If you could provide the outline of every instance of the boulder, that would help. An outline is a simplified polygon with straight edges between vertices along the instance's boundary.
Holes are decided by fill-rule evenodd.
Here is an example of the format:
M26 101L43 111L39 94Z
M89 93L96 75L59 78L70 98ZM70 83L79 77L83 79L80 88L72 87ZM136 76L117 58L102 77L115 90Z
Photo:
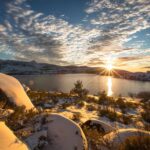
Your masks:
M17 79L11 76L4 74L0 73L0 90L1 90L5 93L9 100L17 106L25 106L25 107L27 110L35 108L34 107L34 106L24 90L24 89L20 83Z
M103 121L98 120L94 119L89 119L91 120L88 120L82 124L82 128L86 127L91 129L95 129L99 132L103 134L105 134L115 130L116 129Z
M49 150L87 150L88 148L87 140L80 126L71 120L66 118L61 115L55 114L46 115L46 116L44 125L42 122L39 126L40 126L40 130L38 132L38 130L25 140L29 145L32 150L38 148L36 149ZM40 120L42 120L41 116L39 116L38 122Z
M0 122L0 150L29 150L26 144L25 144L18 139L10 129L6 126L4 122Z

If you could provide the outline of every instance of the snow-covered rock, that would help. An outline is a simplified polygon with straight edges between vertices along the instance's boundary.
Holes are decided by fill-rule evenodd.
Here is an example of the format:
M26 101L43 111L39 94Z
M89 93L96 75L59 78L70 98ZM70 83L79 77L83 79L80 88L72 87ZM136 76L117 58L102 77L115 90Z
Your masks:
M39 132L38 130L25 140L28 144L32 150L39 147L43 150L87 150L88 148L88 146L86 138L81 128L74 122L73 121L62 116L57 114L51 114L46 116L44 125L42 122L40 125L41 126ZM39 120L43 119L41 118L43 117L39 116ZM41 145L42 147L42 148L40 147Z
M25 92L22 86L18 80L11 76L0 73L0 89L6 94L10 101L14 103L17 106L24 106L27 108L25 109L30 109L34 108L34 106Z
M50 150L48 149L57 150L77 150L86 150L88 149L87 142L86 138L80 127L74 122L73 121L66 118L60 115L55 114L51 114L47 119L48 119L48 122L50 122L48 126L48 133L47 133L49 145L46 146L44 150Z
M4 122L0 122L0 150L29 150L27 146L16 137L10 129L6 126Z
M97 129L98 131L104 133L108 133L115 130L115 128L111 126L103 121L102 121L95 119L92 119L88 120L84 123L82 125L83 128L86 127Z
M40 146L41 137L46 137L47 140L47 131L45 130L42 131L36 132L30 136L26 139L25 140L26 144L27 143L31 150L33 150L37 148L40 148L41 144ZM45 144L49 144L48 143L46 140L45 143L42 145L45 146Z
M141 130L134 128L131 128L127 129L120 129L114 132L109 133L104 136L103 139L109 146L110 144L113 150L114 148L114 150L118 148L122 143L124 143L127 138L133 137L146 136L150 136L150 132L142 130ZM108 150L107 147L107 145L102 148L104 150Z

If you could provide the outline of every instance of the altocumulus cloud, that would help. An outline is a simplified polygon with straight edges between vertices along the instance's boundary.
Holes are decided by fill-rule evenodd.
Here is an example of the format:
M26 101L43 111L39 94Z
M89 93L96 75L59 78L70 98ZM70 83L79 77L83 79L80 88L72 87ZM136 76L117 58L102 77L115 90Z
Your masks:
M150 28L150 1L144 0L121 0L123 1L117 0L94 0L93 2L89 4L89 7L85 10L87 14L91 15L89 14L97 13L97 17L90 20L92 25L98 26L101 31L101 39L103 40L99 40L95 46L95 48L97 44L97 48L98 50L100 45L101 47L104 51L109 50L109 51L114 50L120 51L124 50L123 44L127 41L132 39L129 39L129 36L141 30L145 29ZM134 48L136 47L131 47Z
M84 59L83 58L85 51L89 46L89 40L95 37L100 35L100 31L95 29L86 29L79 25L73 25L64 20L51 15L46 16L42 13L34 12L31 8L26 6L25 0L16 0L18 1L9 2L7 5L7 16L4 24L0 26L1 33L1 41L2 45L1 47L1 51L6 51L6 53L11 53L15 58L28 60L35 59L38 61L56 63L62 62L69 63L75 63L78 59L78 64L86 62L88 58Z
M131 40L135 36L129 37L140 31L150 28L150 1L144 0L94 0L90 3L88 5L85 11L87 15L86 19L89 21L89 24L87 25L82 22L81 24L72 24L67 21L63 19L50 14L48 15L32 10L31 6L27 5L25 0L14 0L12 1L8 1L7 6L5 21L0 26L0 51L10 54L16 59L32 60L32 59L36 60L40 62L47 62L61 64L94 65L98 63L102 66L105 62L105 58L109 55L119 59L118 62L126 62L130 63L132 58L138 58L135 60L137 62L144 59L144 55L149 54L149 49L141 50L141 45L131 45L131 47L125 47L123 44ZM137 55L143 56L142 58ZM91 17L94 13L94 17ZM144 60L147 62L147 58Z

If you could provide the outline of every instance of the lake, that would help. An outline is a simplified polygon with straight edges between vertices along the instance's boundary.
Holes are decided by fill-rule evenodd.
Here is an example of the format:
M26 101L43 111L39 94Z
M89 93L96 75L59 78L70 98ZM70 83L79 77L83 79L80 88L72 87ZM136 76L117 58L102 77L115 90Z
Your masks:
M54 74L52 75L24 75L14 76L22 83L23 83L28 86L33 90L56 91L68 92L74 87L74 83L78 80L81 80L83 83L84 87L88 89L91 94L96 94L101 91L105 90L106 91L108 95L112 95L117 96L120 94L123 96L128 96L128 93L137 93L143 91L150 91L150 82L146 82L130 80L115 78L114 78L107 76L103 76L92 74Z

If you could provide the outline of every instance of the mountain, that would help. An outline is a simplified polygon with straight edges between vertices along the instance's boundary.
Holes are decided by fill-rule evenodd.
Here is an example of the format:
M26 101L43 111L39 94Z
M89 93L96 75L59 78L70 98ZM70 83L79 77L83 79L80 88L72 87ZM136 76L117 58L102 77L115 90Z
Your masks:
M0 60L0 72L2 73L14 75L22 75L47 74L59 74L64 73L62 74L71 73L90 73L104 75L109 75L108 73L104 71L106 69L98 67L79 66L61 66L52 64L42 63L38 63L35 61L26 62L21 61L9 60ZM118 78L121 78L133 80L150 81L150 72L145 73L143 72L135 72L135 73L124 70L120 70L116 69L112 72L115 72L111 75Z
M11 60L0 60L0 72L8 74L16 74L20 75L21 74L39 74L62 73L98 73L103 69L101 68L96 67L78 66L61 66L50 64L42 63L38 63L34 61L28 62L17 61Z

